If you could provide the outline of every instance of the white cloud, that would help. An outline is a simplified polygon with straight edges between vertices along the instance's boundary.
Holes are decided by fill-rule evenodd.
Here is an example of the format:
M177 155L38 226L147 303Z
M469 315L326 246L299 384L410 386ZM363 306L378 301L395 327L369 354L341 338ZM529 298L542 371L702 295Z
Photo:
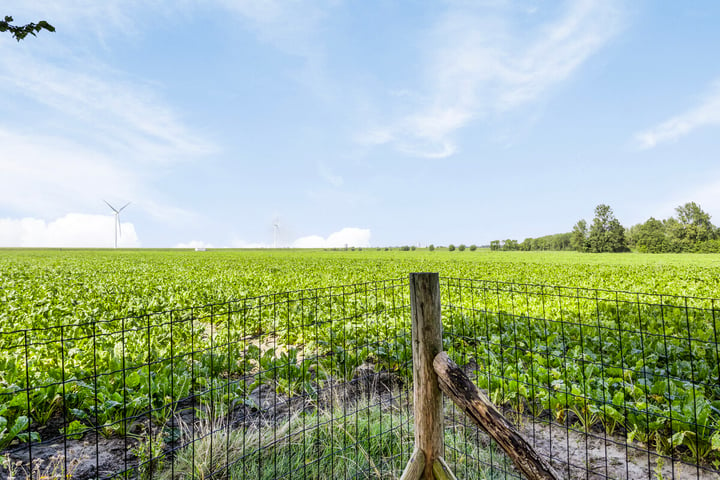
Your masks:
M623 14L613 1L601 0L572 1L556 19L528 32L513 3L502 3L490 9L487 5L474 9L465 5L455 5L440 19L428 41L428 52L426 56L426 92L419 105L413 104L410 112L381 127L376 126L357 136L358 140L367 144L391 143L405 153L433 158L448 157L457 151L452 138L454 133L478 118L511 110L533 101L567 79L617 34L623 22Z
M292 248L326 248L328 247L326 239L320 236L315 235L308 236L302 237L293 242Z
M326 238L319 235L311 235L298 238L291 242L287 243L279 242L277 247L282 248L344 248L345 246L352 247L370 247L371 230L351 227L347 227L331 234ZM232 248L249 248L260 249L273 248L275 245L259 242L249 242L239 239L235 239L232 243Z
M47 223L44 219L28 218L18 219L0 218L0 246L5 247L80 248L113 248L115 236L114 216L92 215L72 213ZM129 248L135 248L141 246L133 224L128 222L121 222L118 238L118 247Z
M351 247L370 247L371 230L367 229L356 228L350 227L346 227L339 231L333 233L326 238L317 235L313 235L299 238L292 245L293 248L342 248L346 246Z
M212 248L217 248L213 244L209 243L199 240L192 240L186 243L179 243L172 248L188 249L205 248L209 249Z
M707 126L720 126L720 80L716 80L709 94L705 95L700 104L689 110L667 120L654 127L636 134L635 138L641 149L648 149L653 148L662 143L675 141L699 128Z

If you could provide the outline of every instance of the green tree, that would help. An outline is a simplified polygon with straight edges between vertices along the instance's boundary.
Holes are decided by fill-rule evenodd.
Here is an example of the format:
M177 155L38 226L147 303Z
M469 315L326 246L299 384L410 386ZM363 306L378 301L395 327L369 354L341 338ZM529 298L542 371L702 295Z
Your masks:
M449 252L450 251L454 251L455 249L455 248L454 244L450 244L448 247Z
M680 228L675 230L674 234L678 235L680 240L685 240L691 244L695 244L706 241L715 239L717 233L716 229L710 220L711 216L705 212L694 202L690 202L676 208L677 216Z
M432 244L431 243L428 247L429 252L430 251L434 251L435 250L435 246Z
M12 23L14 20L12 16L5 15L4 20L0 20L0 32L9 32L18 42L26 37L28 34L36 36L36 33L44 29L50 32L55 32L55 28L46 21L42 20L37 23L30 23L23 25L13 25Z
M571 240L572 234L568 232L569 233L565 233L555 234L550 236L552 248L554 250L562 251L571 249Z
M477 246L475 244L471 244L473 245L470 245L469 249L471 250L469 251L475 251L477 250Z
M506 239L503 244L502 249L502 250L509 251L514 251L519 249L519 245L517 240L511 239Z
M615 217L610 206L603 204L599 204L595 210L595 217L589 231L588 238L588 242L590 251L599 253L608 252L622 252L628 250L627 243L625 236L625 229Z
M633 249L637 247L638 232L640 228L643 224L636 224L626 229L625 235L627 242L629 248Z
M581 218L576 224L573 228L571 233L570 244L574 250L582 252L588 251L589 246L588 243L588 235L587 224L585 220Z
M498 240L492 240L490 243L490 250L492 251L496 251L500 250L500 241Z
M652 217L644 223L633 227L632 232L633 243L641 253L659 253L671 251L671 246L666 234L665 223Z
M464 251L466 248L467 247L463 244L461 244L458 246L458 250L460 251Z

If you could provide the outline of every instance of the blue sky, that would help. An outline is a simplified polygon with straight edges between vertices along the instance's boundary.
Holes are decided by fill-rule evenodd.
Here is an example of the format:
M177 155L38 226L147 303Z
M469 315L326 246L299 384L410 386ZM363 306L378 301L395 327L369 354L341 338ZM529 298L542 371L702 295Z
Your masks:
M54 246L113 247L113 215L103 200L122 207L120 247L360 246L486 244L495 239L521 239L568 231L581 217L591 221L596 204L608 203L626 228L649 217L668 218L677 206L694 200L720 224L720 28L720 1L670 2L596 0L542 1L350 2L346 1L162 0L14 0L3 2L1 15L14 15L17 24L46 19L58 29L18 43L6 34L0 37L0 246Z

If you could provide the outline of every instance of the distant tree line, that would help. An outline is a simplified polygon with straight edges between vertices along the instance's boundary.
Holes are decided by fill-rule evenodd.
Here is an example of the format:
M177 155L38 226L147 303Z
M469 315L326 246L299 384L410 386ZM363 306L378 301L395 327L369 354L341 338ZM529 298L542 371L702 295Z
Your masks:
M661 221L652 217L642 224L638 224L630 228L627 235L629 245L641 252L658 253L690 252L709 253L720 253L720 229L711 223L711 216L702 210L700 206L692 201L676 208L676 216Z
M709 214L705 212L694 202L690 202L676 208L676 216L663 220L658 220L652 217L645 222L626 229L621 225L608 205L600 204L595 209L595 217L590 225L583 219L577 222L571 232L544 236L537 238L527 238L521 243L514 239L494 240L490 243L490 249L495 251L570 250L585 252L625 252L633 249L645 253L672 253L687 252L720 253L720 229L711 223Z
M478 248L477 246L473 244L468 247L465 244L460 244L457 248L457 250L461 251L465 251L467 247L470 251L474 251ZM456 246L453 244L449 244L448 246L448 250L450 251L454 251L456 250Z
M503 241L495 240L490 242L490 249L496 251L526 251L559 250L572 250L570 243L570 233L561 233L535 238L525 238L520 244L517 240L507 239Z

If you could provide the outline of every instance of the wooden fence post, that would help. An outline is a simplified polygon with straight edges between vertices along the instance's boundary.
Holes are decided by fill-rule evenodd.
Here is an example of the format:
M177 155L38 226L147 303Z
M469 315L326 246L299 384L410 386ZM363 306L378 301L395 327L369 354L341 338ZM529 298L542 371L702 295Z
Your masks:
M434 367L438 375L440 386L444 393L456 403L475 423L489 434L512 460L517 468L530 480L557 480L561 478L551 465L535 452L531 445L527 442L517 430L484 395L455 363L450 360L446 353L440 352L434 360Z
M443 429L442 396L433 364L434 357L442 351L442 331L439 277L438 273L411 273L409 277L412 327L413 378L414 396L414 404L415 448L423 453L425 463L422 478L429 480L434 479L433 464L442 456L443 446Z

